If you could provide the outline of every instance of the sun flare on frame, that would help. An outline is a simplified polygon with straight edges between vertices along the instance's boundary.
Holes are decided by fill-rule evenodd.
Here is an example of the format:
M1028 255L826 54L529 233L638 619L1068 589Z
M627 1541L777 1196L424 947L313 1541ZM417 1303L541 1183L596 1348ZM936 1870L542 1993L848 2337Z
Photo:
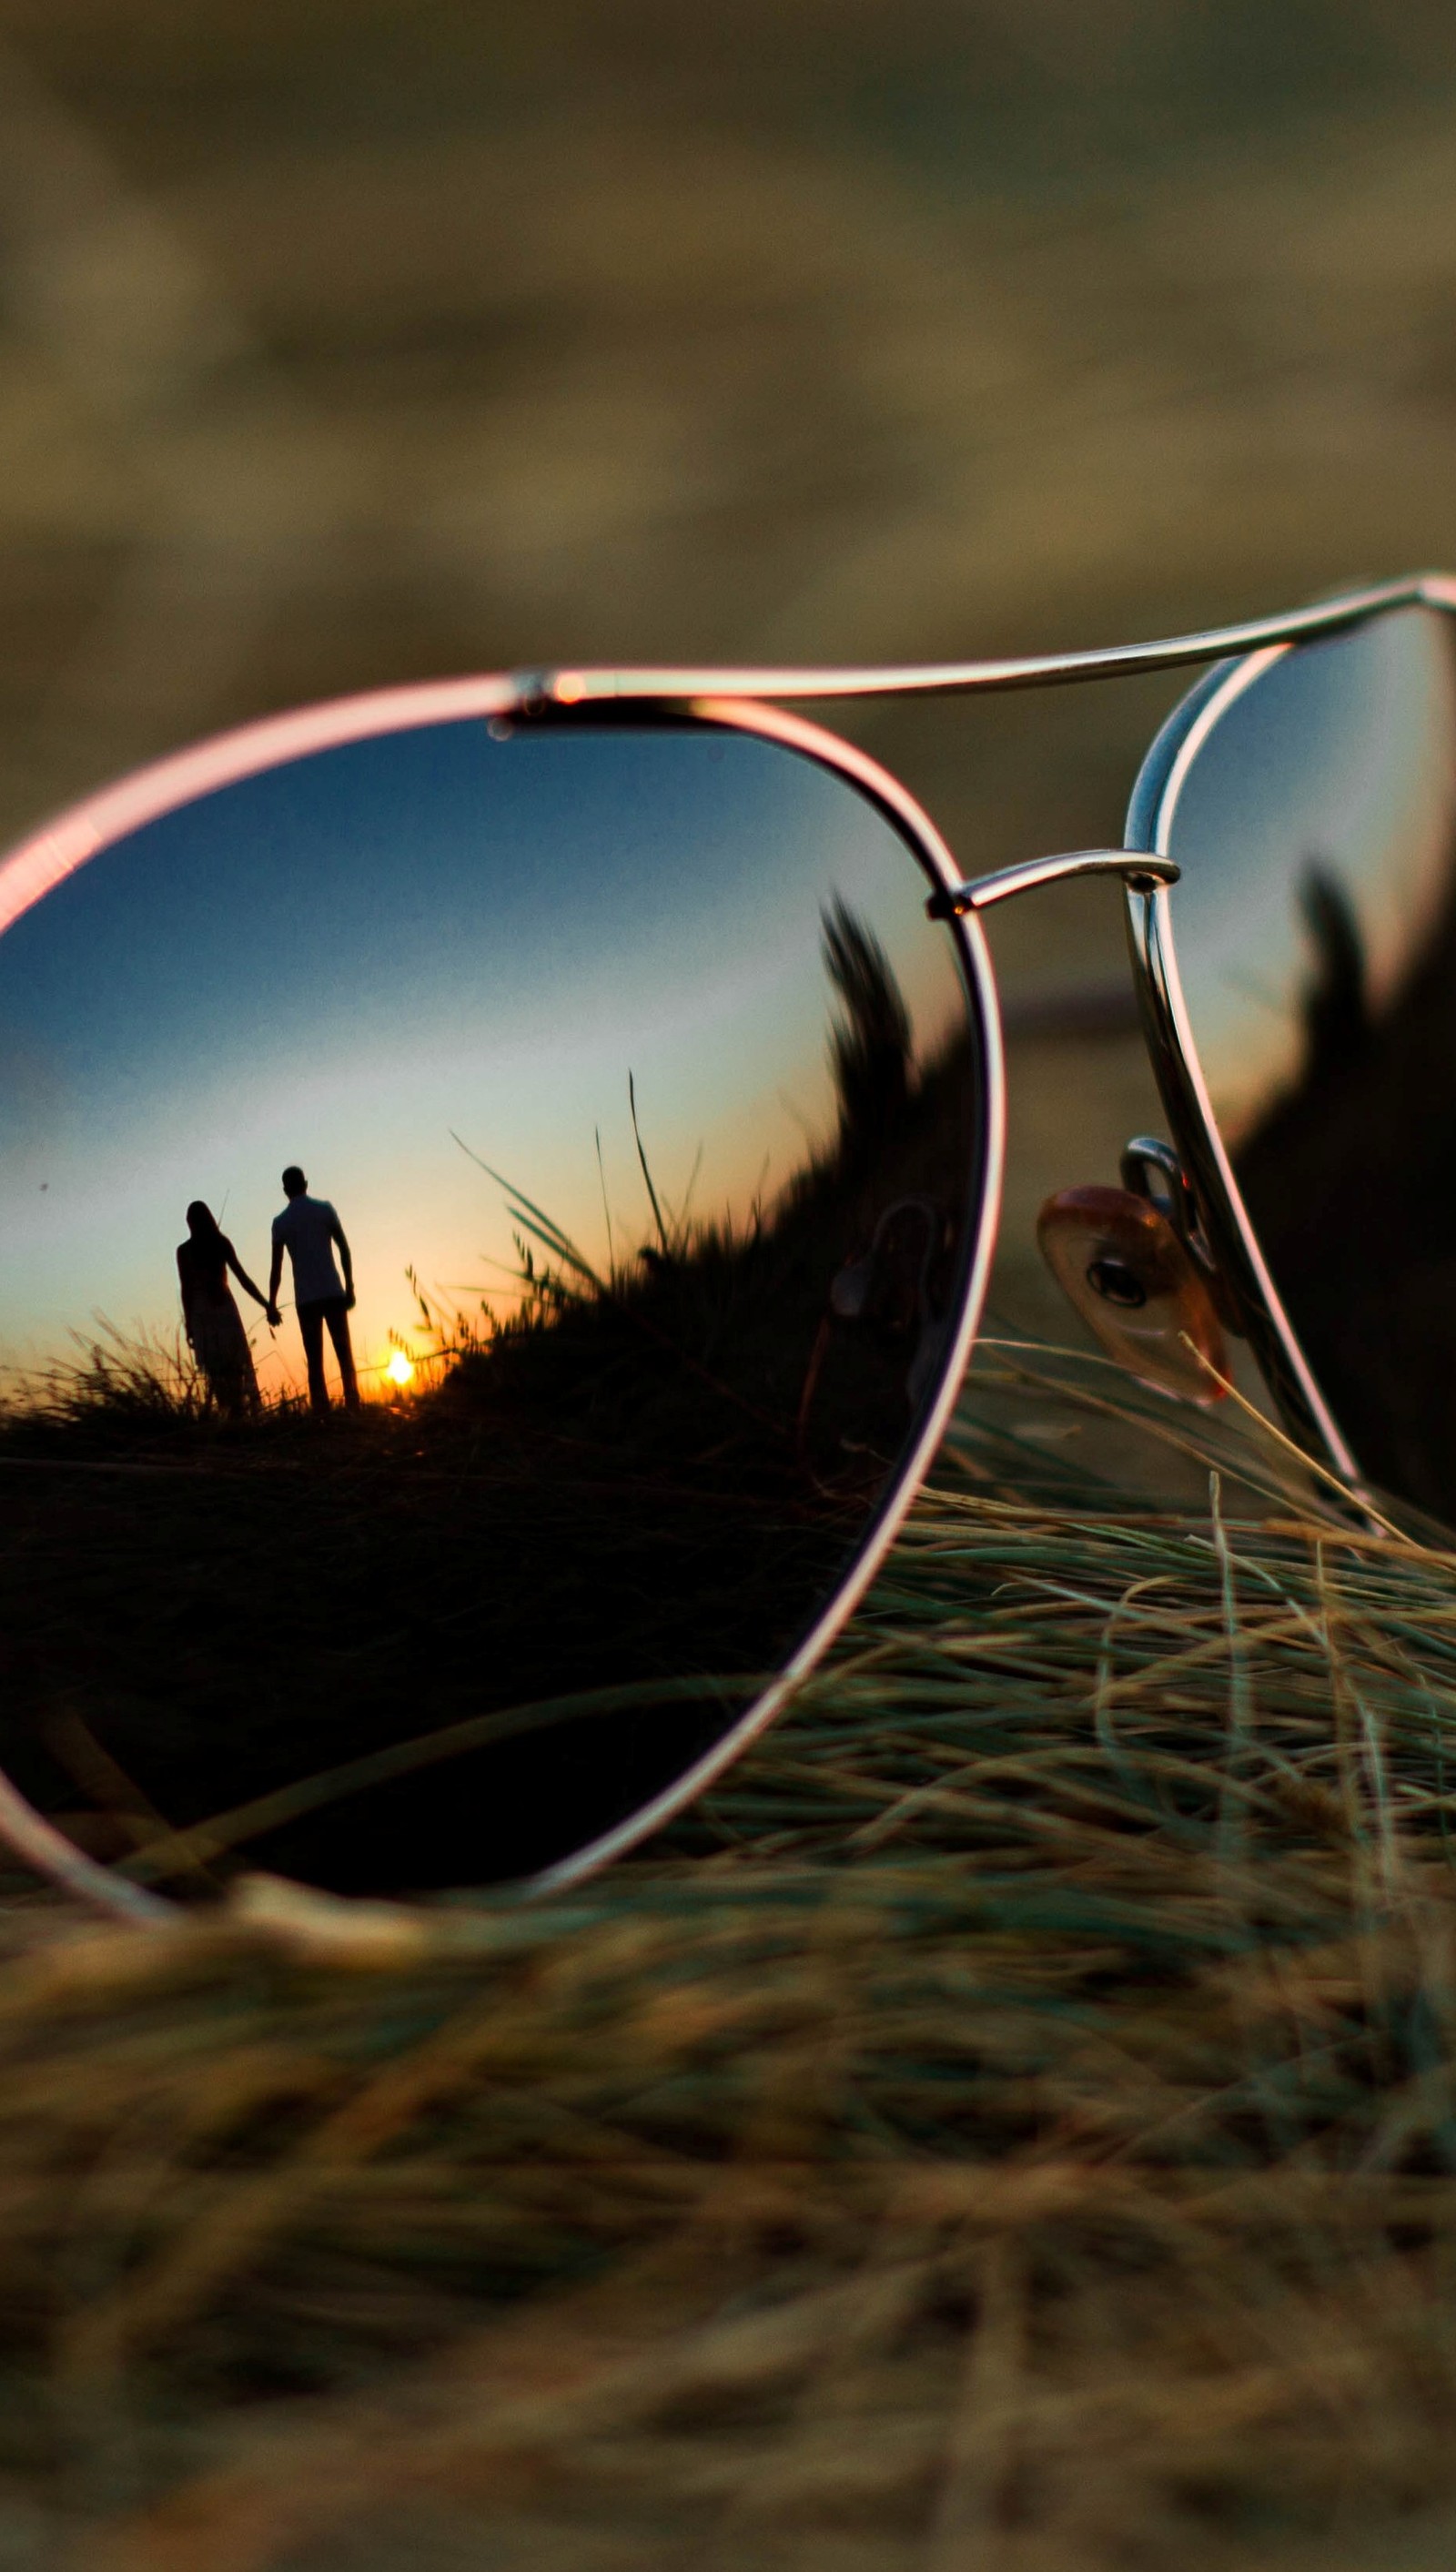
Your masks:
M411 1384L416 1370L414 1364L404 1352L397 1350L390 1355L383 1369L384 1379L397 1391L403 1391Z

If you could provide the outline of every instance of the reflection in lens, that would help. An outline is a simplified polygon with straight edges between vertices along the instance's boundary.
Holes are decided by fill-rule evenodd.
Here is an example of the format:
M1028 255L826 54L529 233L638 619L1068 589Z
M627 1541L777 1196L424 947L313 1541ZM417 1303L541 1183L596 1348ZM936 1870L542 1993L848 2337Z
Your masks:
M1163 786L1160 843L1185 871L1170 900L1178 966L1197 1050L1254 1230L1314 1374L1365 1471L1392 1490L1456 1520L1456 670L1447 618L1419 608L1384 617L1339 639L1246 664L1208 698Z
M880 812L820 765L755 737L705 729L535 730L449 722L320 753L226 789L133 833L45 896L0 940L0 1210L7 1250L0 1300L0 1620L10 1672L3 1764L83 1845L183 1891L259 1864L348 1890L440 1886L527 1875L596 1839L681 1774L734 1722L840 1587L944 1368L970 1249L984 1089L953 947L924 917L925 883ZM223 1818L204 1840L165 1845L165 1832Z

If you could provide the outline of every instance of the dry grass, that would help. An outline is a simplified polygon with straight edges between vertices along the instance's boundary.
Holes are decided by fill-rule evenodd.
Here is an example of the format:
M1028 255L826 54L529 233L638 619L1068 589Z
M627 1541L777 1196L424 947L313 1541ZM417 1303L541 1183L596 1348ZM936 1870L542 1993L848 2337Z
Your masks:
M1215 1475L1202 1508L1106 1507L1063 1467L1064 1501L989 1499L1001 1437L976 1420L828 1674L676 1837L568 1899L350 1911L255 1880L228 1912L163 1933L84 1930L45 1907L15 1913L0 1999L4 2486L13 2560L129 2572L503 2565L1057 2568L1447 2561L1456 2414L1456 2122L1447 1748L1456 1741L1456 1559L1285 1490L1266 1451L1148 1407Z

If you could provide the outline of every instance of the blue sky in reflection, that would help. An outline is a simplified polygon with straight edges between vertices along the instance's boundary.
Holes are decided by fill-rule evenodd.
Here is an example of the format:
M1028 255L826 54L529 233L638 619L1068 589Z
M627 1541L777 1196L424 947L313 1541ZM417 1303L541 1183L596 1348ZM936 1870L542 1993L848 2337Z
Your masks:
M819 909L836 891L865 915L892 955L926 1048L962 1005L948 939L924 920L925 885L903 845L870 805L807 760L741 736L595 732L494 738L474 720L348 746L232 788L134 835L60 886L0 940L0 1364L44 1365L103 1314L123 1331L174 1329L178 1316L174 1256L190 1198L205 1198L264 1287L282 1166L297 1159L339 1210L356 1252L358 1356L373 1369L413 1318L404 1267L450 1302L498 1291L515 1259L501 1194L463 1154L450 1130L554 1213L595 1262L608 1255L596 1128L618 1256L649 1237L650 1218L627 1111L629 1068L658 1189L679 1201L701 1148L695 1210L743 1216L760 1187L769 1200L833 1121L825 1048L831 998L819 952ZM291 1315L273 1344L258 1308L240 1298L266 1385L299 1381L299 1345Z
M1284 655L1226 711L1196 753L1178 794L1168 846L1185 871L1171 898L1175 947L1194 1037L1221 1127L1234 1142L1274 1092L1296 1077L1302 1053L1298 1004L1313 963L1296 900L1302 872L1312 862L1338 877L1355 902L1376 1005L1390 999L1450 891L1456 823L1456 673L1448 619L1426 610L1380 619L1344 639Z

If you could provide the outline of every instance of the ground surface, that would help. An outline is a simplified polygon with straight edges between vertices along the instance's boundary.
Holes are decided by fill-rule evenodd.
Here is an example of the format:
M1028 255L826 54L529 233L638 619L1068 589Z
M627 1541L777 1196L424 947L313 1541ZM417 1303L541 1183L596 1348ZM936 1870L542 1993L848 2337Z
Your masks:
M1450 1754L1456 1697L1452 1561L1295 1503L1266 1444L1183 1442L1187 1470L1216 1471L1201 1508L1109 1511L1064 1462L1062 1508L982 1499L990 1429L957 1444L968 1476L925 1507L831 1671L692 1819L642 1857L556 1903L419 1910L323 1902L261 1877L178 1930L87 1930L46 1904L11 1912L0 1982L1 2127L0 2529L18 2572L60 2561L86 2572L395 2572L395 2567L757 2565L814 2572L1130 2572L1174 2560L1211 2572L1445 2563L1453 2511ZM1128 1442L1180 1432L1155 1410Z

